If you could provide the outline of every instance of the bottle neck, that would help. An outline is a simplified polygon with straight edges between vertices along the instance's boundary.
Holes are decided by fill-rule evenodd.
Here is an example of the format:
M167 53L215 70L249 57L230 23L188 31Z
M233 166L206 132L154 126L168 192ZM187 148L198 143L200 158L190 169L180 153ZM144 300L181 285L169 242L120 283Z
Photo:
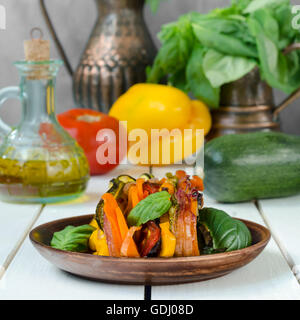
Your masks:
M25 76L21 80L21 95L23 98L23 123L29 123L32 125L37 125L40 123L53 121L55 118L55 111L56 103L55 99L56 95L56 78L40 79L31 79Z

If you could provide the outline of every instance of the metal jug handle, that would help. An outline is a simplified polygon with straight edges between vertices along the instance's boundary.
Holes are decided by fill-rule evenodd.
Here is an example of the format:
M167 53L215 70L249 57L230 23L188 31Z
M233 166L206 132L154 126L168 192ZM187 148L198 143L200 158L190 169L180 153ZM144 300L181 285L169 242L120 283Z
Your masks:
M289 96L277 107L273 113L273 117L275 121L278 117L279 113L285 109L287 107L293 102L297 99L300 98L300 88L299 88ZM300 50L300 43L296 43L287 47L282 53L286 55L293 51L298 50Z
M72 67L67 56L63 47L58 37L53 24L51 20L47 9L45 4L45 0L40 0L40 4L41 10L48 28L51 34L62 59L63 59L68 72L69 72L70 76L73 77L74 72Z

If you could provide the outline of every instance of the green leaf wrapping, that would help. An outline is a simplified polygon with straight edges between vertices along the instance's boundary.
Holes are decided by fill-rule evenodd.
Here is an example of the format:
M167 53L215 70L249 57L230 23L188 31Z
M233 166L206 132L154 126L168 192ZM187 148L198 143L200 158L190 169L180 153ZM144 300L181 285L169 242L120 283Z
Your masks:
M68 226L64 229L58 232L55 232L51 241L51 246L57 249L76 252L88 252L88 242L91 235L95 228L89 225L83 225L76 227L72 226Z
M154 220L160 217L167 212L168 212L172 204L170 198L171 197L169 193L165 191L161 191L150 195L144 199L139 202L131 211L128 216L127 219L129 226L139 226L146 223L151 220Z
M212 208L204 208L199 211L198 223L202 224L209 231L213 241L213 250L226 249L226 251L230 251L242 249L251 245L252 241L251 233L247 227L244 223L238 220L232 218L226 213L224 211Z

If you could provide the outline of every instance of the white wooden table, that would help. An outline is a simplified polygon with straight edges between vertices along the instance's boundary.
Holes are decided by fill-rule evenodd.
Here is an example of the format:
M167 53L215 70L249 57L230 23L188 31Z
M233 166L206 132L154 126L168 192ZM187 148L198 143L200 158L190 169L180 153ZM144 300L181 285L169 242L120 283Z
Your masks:
M203 282L173 286L158 286L154 287L115 285L96 282L75 276L60 270L44 259L33 247L28 237L30 231L33 227L43 223L61 218L85 214L93 213L100 197L107 189L108 183L111 178L123 173L129 174L136 177L142 173L150 171L146 168L126 166L122 165L106 176L93 177L90 181L88 189L84 196L72 202L42 206L43 205L19 205L0 202L0 300L19 299L58 300L143 300L148 297L154 300L210 300L235 300L273 300L277 299L300 300L300 196L290 198L260 201L257 208L254 203L232 204L220 204L205 196L205 206L213 206L224 210L233 216L254 221L266 226L271 230L272 238L265 250L251 263L223 277ZM174 171L179 168L152 168L152 173L160 178L167 171Z

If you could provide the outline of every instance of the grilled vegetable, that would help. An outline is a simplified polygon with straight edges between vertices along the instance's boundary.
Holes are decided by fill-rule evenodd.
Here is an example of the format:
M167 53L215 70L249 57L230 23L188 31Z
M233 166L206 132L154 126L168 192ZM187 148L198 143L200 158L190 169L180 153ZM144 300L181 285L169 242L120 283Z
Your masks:
M198 201L198 195L199 191L194 187L194 185L188 176L181 171L177 171L176 175L178 179L177 187L177 191L175 195L175 199L177 202L177 209L175 217L175 220L172 224L172 231L176 237L176 241L175 256L196 256L200 255L198 244L197 229Z
M165 216L166 215L162 216L160 220L161 238L161 249L159 255L161 257L165 257L165 258L169 257L173 257L175 253L176 243L176 238L174 234L170 231L170 228L169 215Z
M161 234L160 227L153 221L148 221L144 226L141 231L141 236L139 248L140 256L143 257L150 257L157 256L160 250L160 246L161 244L160 240L161 238Z
M128 232L124 240L123 241L121 248L121 256L128 257L132 257L136 258L140 257L140 256L133 238L134 238L135 233L141 229L141 227L131 227L128 231Z
M116 200L112 194L107 193L102 196L104 203L103 209L104 213L104 232L106 237L110 256L119 257L121 256L122 247L124 244L124 240L128 244L125 251L131 253L135 256L138 256L138 252L135 244L132 237L128 235L129 229L125 217L120 209Z
M109 191L103 195L97 209L97 213L89 224L77 228L70 226L60 232L54 234L51 245L64 250L86 252L90 249L96 255L105 256L135 258L158 257L170 258L174 256L181 257L197 256L201 254L207 254L240 249L251 244L251 235L248 229L241 221L233 219L223 211L211 208L203 208L203 183L200 177L187 175L184 171L177 171L175 175L169 174L161 180L144 176L137 179L124 175L112 180ZM102 221L103 227L99 227L97 219Z
M109 251L108 249L106 237L103 231L98 227L97 228L92 234L89 239L89 248L93 251L95 255L104 256L109 256Z
M154 178L154 176L153 175L148 173L145 173L141 175L140 178L142 178L146 181L147 181Z
M115 178L117 179L113 179L110 181L109 190L106 192L112 194L115 198L117 200L121 197L124 186L128 183L135 182L135 179L130 176L126 175L122 175ZM104 210L103 212L104 202L102 198L101 198L96 208L95 217L96 220L100 228L103 230L104 216Z

